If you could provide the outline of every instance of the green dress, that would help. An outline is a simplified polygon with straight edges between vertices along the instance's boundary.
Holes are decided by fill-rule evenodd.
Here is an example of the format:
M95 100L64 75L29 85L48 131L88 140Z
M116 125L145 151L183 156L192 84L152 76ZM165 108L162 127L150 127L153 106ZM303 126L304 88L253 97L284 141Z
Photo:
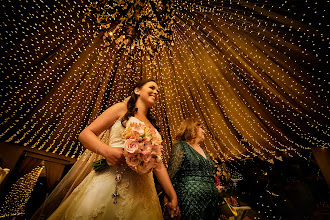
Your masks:
M168 172L178 197L179 206L181 213L181 219L186 220L196 219L200 220L205 219L205 220L218 219L220 215L218 207L219 194L216 187L213 172L214 165L212 160L207 155L205 151L206 159L188 144L184 141L180 141L173 146L171 152L168 169Z

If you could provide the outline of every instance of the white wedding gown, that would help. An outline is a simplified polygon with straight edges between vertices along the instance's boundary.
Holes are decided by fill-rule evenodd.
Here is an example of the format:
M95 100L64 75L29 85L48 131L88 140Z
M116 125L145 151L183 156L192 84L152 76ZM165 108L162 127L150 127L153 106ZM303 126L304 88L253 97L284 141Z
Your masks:
M118 168L113 166L95 174L94 170L81 182L68 198L64 200L51 216L47 219L52 219L57 220L61 219L70 220L87 220L92 219L101 220L123 219L132 220L152 220L163 219L160 205L155 186L152 172L141 175L130 169L126 164ZM122 136L124 129L119 120L114 123L110 131L109 145L115 147L123 147L124 142ZM122 173L122 179L118 186L118 190L119 196L115 205L112 195L115 190L115 181L116 169L118 173ZM128 119L127 125L132 122L144 123L134 117Z

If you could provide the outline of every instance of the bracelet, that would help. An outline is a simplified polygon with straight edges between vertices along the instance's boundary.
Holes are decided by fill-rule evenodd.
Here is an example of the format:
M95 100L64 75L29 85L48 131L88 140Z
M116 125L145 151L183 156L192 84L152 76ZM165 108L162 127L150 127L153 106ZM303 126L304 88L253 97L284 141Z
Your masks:
M96 150L96 155L98 152L99 147L104 143L102 141L98 146Z

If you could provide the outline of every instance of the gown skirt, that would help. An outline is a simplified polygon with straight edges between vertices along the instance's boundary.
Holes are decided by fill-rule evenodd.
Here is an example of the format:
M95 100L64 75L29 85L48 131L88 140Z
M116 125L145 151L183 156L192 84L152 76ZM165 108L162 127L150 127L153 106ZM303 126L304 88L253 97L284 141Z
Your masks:
M152 173L149 173L141 175L127 167L122 167L118 168L113 166L96 173L93 170L84 180L60 206L56 210L48 219L55 220L63 219L68 220L87 220L91 219L100 220L124 219L131 220L150 220L163 219L160 205L156 190ZM122 172L122 179L118 186L118 190L119 196L115 205L113 195L116 183L115 180L115 174Z

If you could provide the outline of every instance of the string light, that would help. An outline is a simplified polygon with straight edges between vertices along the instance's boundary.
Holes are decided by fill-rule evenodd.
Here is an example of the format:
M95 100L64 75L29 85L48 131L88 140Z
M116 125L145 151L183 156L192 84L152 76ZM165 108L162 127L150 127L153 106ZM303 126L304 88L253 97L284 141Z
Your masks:
M173 18L173 2L170 0L162 2L163 1L145 0L137 0L133 1L129 0L119 1L115 0L113 1L93 2L87 9L85 20L91 21L95 20L99 25L101 30L106 32L103 33L104 44L106 48L113 47L124 49L124 54L129 55L128 59L134 59L134 57L144 55L149 59L158 53L160 47L166 43L166 41L171 41Z
M100 31L99 25L107 25L104 20L95 23L86 18L86 12L93 1L69 3L63 3L27 2L3 4L5 30L2 36L1 76L2 84L1 88L0 135L1 140L19 144L71 157L79 157L85 149L76 139L79 133L108 107L127 98L135 82L142 78L155 78L160 88L159 100L152 112L157 119L164 141L164 158L166 162L177 129L184 118L196 117L203 121L206 132L204 143L208 153L213 153L221 161L239 160L252 157L265 159L297 156L307 159L303 152L314 146L328 148L329 120L328 90L329 62L325 48L329 48L329 37L325 31L330 27L324 22L326 15L325 5L330 2L299 2L299 11L291 2L247 1L175 1L165 7L168 12L172 31L171 40L158 45L157 52L152 59L136 50L129 52L109 41L110 32L114 26L104 32ZM157 0L157 11L164 6ZM131 1L123 1L127 5Z
M11 187L9 193L5 196L4 201L1 207L0 216L1 218L17 216L24 215L25 211L25 207L31 195L31 193L44 167L45 166L39 166L35 168L31 171L32 172L26 174L22 177L17 180Z

